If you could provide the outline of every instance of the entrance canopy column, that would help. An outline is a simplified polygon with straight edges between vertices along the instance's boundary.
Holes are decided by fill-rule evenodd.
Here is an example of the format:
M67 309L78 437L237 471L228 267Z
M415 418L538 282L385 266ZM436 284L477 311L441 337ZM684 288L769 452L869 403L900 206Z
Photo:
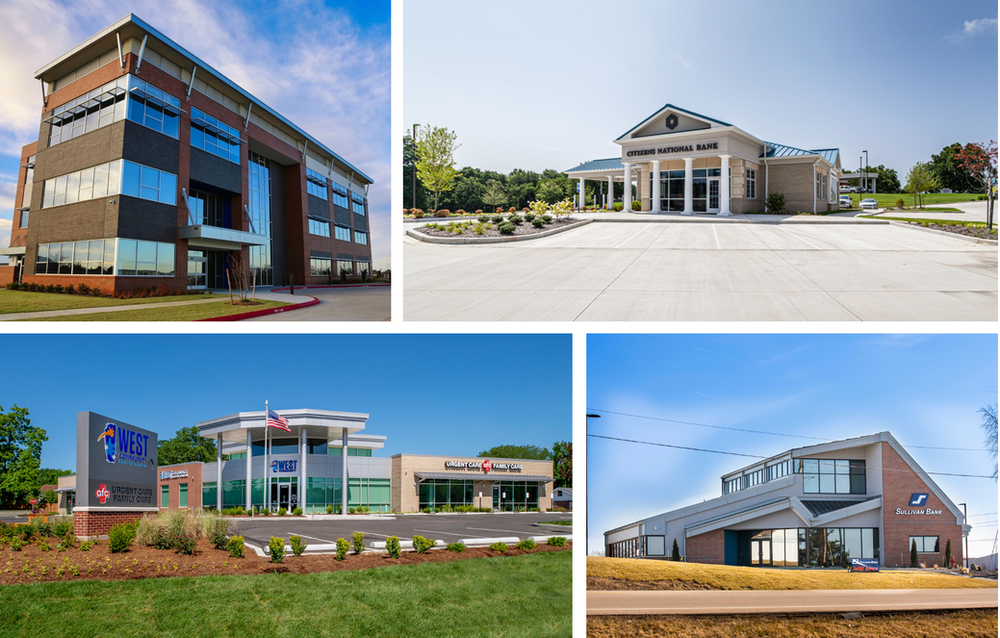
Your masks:
M222 477L222 433L218 433L216 438L217 450L217 458L216 462L217 466L217 504L216 502L217 512L221 513L222 507L223 484Z
M732 155L726 154L719 155L721 159L721 175L720 179L721 183L721 206L720 211L716 214L719 216L731 216L730 201L730 189L729 160Z
M624 211L631 211L632 207L631 176L631 166L628 162L623 162L624 172L624 184L623 199Z
M245 492L246 500L246 508L248 512L252 511L252 493L251 489L252 481L252 456L253 458L252 448L251 429L247 427L246 434L246 488ZM221 494L222 485L219 485L218 488Z
M613 207L613 176L609 175L607 178L607 185L608 189L605 204L605 208L609 210Z
M585 179L582 177L579 178L579 201L578 208L582 210L585 206Z
M650 196L651 198L650 212L657 213L661 212L660 183L660 160L652 160L652 184Z
M300 475L298 488L297 501L296 505L306 511L306 502L305 497L307 493L306 487L307 475L307 432L305 427L302 426L300 436L301 454Z
M341 511L342 516L348 513L347 499L348 487L348 473L347 469L348 457L348 432L347 428L342 428L342 488Z
M688 157L684 159L685 165L684 188L684 208L681 214L690 215L694 213L693 208L693 164L694 158Z

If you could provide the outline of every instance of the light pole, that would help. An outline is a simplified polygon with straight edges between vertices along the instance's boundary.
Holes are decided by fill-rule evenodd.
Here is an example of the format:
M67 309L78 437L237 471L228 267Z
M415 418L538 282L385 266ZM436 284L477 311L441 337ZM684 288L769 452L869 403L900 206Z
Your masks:
M963 533L964 546L963 555L963 559L964 565L967 569L969 565L968 558L968 539L967 534ZM967 522L967 503L960 503L959 505L963 507L963 527Z
M588 413L586 416L589 419L593 418L596 419L601 418L601 415ZM585 538L585 551L589 556L589 538ZM589 536L588 534L584 536ZM589 425L589 420L588 423ZM606 547L605 550L606 552Z
M416 191L416 148L417 130L420 124L413 124L413 136L412 136L414 147L413 172L412 175L412 199L411 203L413 208L417 208Z
M868 151L864 149L865 165L864 173L865 177L865 189L867 193L867 189L868 185L867 182L867 169L869 165L868 160Z

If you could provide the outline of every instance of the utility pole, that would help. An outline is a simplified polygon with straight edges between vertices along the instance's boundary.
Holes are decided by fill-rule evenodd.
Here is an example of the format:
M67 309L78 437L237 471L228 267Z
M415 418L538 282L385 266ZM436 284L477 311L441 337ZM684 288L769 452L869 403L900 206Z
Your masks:
M416 145L418 124L413 124L413 133L412 137L414 146L414 154L412 178L412 198L411 203L413 208L417 208L416 191Z

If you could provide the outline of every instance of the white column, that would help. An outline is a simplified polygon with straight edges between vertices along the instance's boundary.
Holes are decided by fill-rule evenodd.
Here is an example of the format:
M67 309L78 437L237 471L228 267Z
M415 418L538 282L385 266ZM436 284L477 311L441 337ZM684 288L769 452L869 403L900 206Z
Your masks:
M220 432L217 436L217 507L217 512L221 512L222 508L222 497L223 493L222 474L222 435Z
M694 213L693 208L693 158L683 158L685 163L684 194L684 209L681 214L690 215Z
M607 179L608 192L605 204L605 208L609 210L613 207L613 176L609 175Z
M579 178L579 209L583 209L585 206L585 179L582 177Z
M730 201L730 189L729 160L732 155L724 154L719 156L721 160L720 195L720 207L719 216L731 216Z
M298 501L297 505L302 508L305 513L305 503L307 472L307 437L306 428L302 427L300 436L301 454L301 462L299 483L298 490Z
M347 469L348 457L348 433L347 428L342 428L342 486L341 515L348 515L347 495L348 489L348 473Z
M652 181L650 197L651 195L651 205L650 212L657 213L661 212L660 183L660 160L652 160Z
M623 163L624 171L624 180L623 199L624 211L627 212L631 211L632 198L631 191L631 165L628 163Z
M251 489L252 481L252 446L251 429L247 427L246 436L246 444L247 448L246 457L246 508L249 512L252 508L252 493Z

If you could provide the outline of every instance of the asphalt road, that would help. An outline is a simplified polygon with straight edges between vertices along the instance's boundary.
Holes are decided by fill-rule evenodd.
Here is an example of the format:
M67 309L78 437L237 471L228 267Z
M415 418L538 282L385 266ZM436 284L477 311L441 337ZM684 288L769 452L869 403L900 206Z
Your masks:
M779 613L826 613L991 608L998 608L998 589L984 589L827 590L789 591L587 591L587 615L681 615Z
M244 536L248 543L266 548L271 536L287 538L292 535L299 535L308 542L319 544L335 543L339 536L349 540L354 530L365 533L365 544L370 547L373 542L383 541L389 536L395 535L405 542L411 540L415 534L446 543L473 538L516 537L523 539L531 536L572 535L572 526L534 526L539 522L557 520L572 520L572 513L499 513L497 514L417 515L396 516L388 515L383 519L370 518L315 520L274 517L247 519L235 519L234 531Z
M386 286L365 287L296 289L296 294L276 293L266 298L275 298L290 303L296 303L308 300L309 296L315 297L320 301L318 305L293 311L253 318L244 321L389 321L391 317L391 287Z
M911 228L875 223L837 223L833 220L811 223L677 222L652 218L629 222L595 223L549 237L508 244L468 245L436 245L405 237L406 283L404 291L405 321L498 321L519 320L550 321L786 321L859 321L970 320L997 321L997 247Z

